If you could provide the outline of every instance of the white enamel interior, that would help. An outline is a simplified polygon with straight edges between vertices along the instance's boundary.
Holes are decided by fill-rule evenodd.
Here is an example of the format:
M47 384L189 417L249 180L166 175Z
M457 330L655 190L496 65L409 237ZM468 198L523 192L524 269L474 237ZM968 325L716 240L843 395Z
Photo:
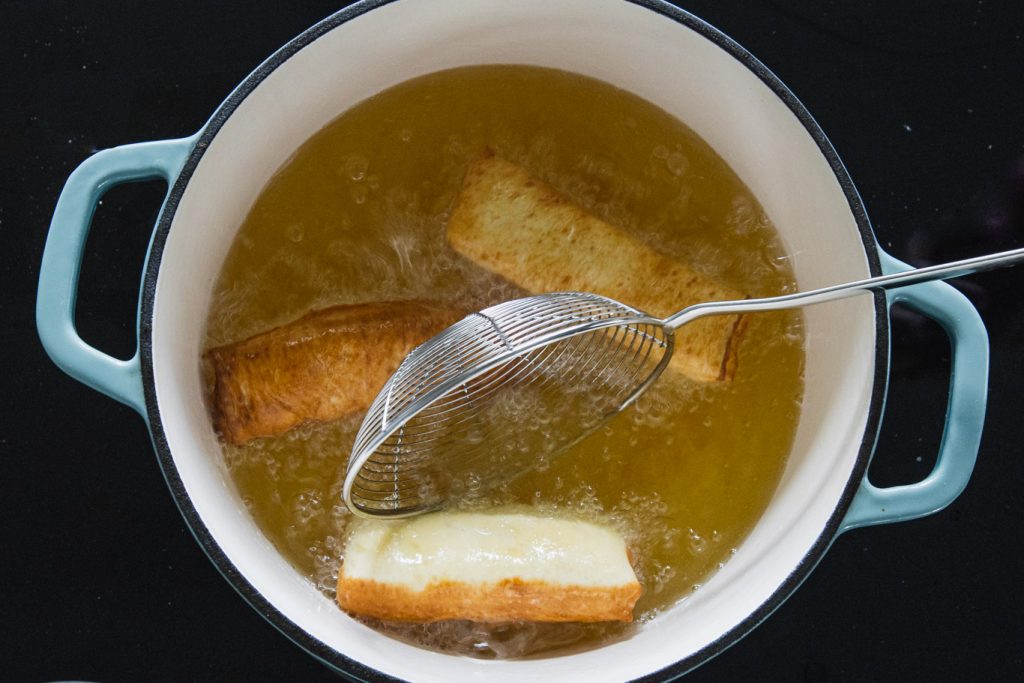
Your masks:
M185 489L204 524L238 571L287 618L332 649L389 675L420 681L618 681L649 674L697 652L738 625L778 589L817 540L841 496L863 439L874 370L875 326L870 296L807 309L806 395L795 447L779 489L762 519L729 563L692 596L627 640L582 654L525 661L478 661L421 650L383 636L349 619L291 568L254 525L225 470L202 400L198 360L211 287L238 227L265 182L309 136L352 105L385 88L418 75L455 66L485 63L523 63L555 67L593 76L636 93L677 116L711 144L757 196L782 234L803 289L868 275L866 256L845 196L814 141L784 103L748 69L710 41L670 19L623 0L401 0L366 13L326 33L277 68L240 105L213 140L185 190L167 241L157 281L153 326L153 359L157 400L168 444Z

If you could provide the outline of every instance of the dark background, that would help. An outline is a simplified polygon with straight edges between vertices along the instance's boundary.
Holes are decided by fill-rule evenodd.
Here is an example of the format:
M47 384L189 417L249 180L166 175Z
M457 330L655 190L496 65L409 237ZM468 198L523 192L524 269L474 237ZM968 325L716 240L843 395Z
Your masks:
M275 631L229 587L190 536L169 495L139 416L66 377L48 361L35 335L33 311L38 264L52 207L67 174L93 151L122 143L183 136L198 130L231 88L273 50L344 3L255 0L242 4L202 2L3 0L0 11L0 417L0 679L19 681L79 678L101 681L172 680L333 680L334 675ZM805 103L834 143L859 187L883 248L917 265L1024 245L1024 11L1018 2L702 2L678 2L726 32L764 61ZM991 388L986 432L972 484L951 507L925 520L855 531L840 538L804 585L763 626L688 678L693 681L777 680L784 681L1007 680L1024 678L1024 598L1021 509L1024 369L1024 269L976 276L961 282L985 317L992 340ZM141 260L164 188L153 182L109 192L97 214L83 271L77 322L84 339L115 355L131 355ZM948 372L948 343L934 325L899 312L894 334L893 385L872 476L880 485L914 481L929 472L941 429Z

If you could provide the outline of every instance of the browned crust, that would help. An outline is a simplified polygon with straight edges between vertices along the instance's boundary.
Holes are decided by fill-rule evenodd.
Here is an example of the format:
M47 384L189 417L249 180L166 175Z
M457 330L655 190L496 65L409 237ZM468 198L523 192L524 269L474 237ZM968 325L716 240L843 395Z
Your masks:
M746 295L700 275L690 267L657 252L620 229L588 213L516 165L488 153L472 165L467 173L446 230L450 246L475 262L519 286L536 293L562 290L588 291L608 296L663 318L687 306L705 301L740 299ZM734 377L738 363L738 348L745 325L741 316L725 315L703 318L685 326L676 332L676 350L669 366L701 382L729 381Z
M237 445L258 437L275 436L304 423L335 420L367 409L384 383L413 348L455 322L462 314L441 306L420 302L380 302L335 306L310 313L294 321L241 341L208 350L204 356L212 367L213 383L211 401L215 428L226 442Z
M347 578L342 571L337 587L337 600L342 609L354 614L390 620L429 622L456 619L464 619L481 622L529 621L546 622L571 622L632 621L633 609L643 590L638 582L620 586L594 587L566 584L554 584L539 580L507 579L496 583L478 584L450 581L434 582L421 591L370 579Z

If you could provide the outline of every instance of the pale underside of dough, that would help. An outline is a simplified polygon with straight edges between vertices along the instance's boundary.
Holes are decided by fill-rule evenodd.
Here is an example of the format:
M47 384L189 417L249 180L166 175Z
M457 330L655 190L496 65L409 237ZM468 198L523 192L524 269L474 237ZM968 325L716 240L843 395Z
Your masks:
M426 621L461 619L488 622L523 620L538 621L629 621L641 588L631 567L625 540L611 528L580 520L501 511L497 512L439 512L401 520L358 520L349 536L339 577L337 595L340 606L351 613L391 620Z

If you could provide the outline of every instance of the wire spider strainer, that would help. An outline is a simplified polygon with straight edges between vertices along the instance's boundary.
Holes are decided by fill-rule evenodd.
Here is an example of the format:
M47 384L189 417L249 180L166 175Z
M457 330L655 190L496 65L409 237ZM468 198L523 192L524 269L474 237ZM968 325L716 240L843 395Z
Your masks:
M543 294L503 303L470 315L412 351L378 394L357 433L343 487L343 499L355 514L368 517L403 517L434 509L450 498L472 494L496 480L507 480L568 448L635 401L659 376L671 358L676 328L706 315L746 313L793 308L844 298L870 290L884 290L1011 265L1024 259L1024 248L782 296L697 304L662 320L603 296L576 292Z
M607 298L591 294L563 292L509 301L470 315L412 351L382 389L369 410L356 437L343 490L346 503L357 515L402 517L432 509L451 496L467 493L491 480L510 478L577 442L636 399L659 374L669 359L673 342L658 319Z

